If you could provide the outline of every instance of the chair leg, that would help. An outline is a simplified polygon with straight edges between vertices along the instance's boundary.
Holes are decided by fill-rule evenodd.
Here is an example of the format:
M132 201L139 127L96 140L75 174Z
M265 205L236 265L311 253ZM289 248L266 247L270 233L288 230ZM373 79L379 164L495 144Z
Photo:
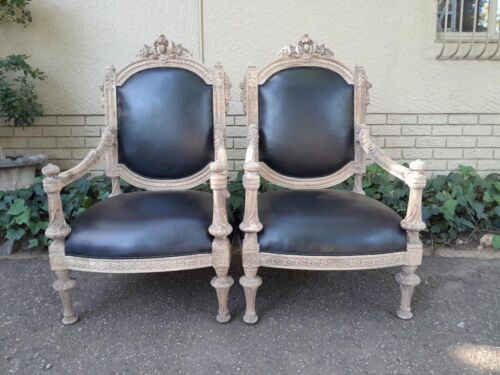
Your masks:
M62 301L63 307L63 316L62 323L65 325L70 325L76 323L78 319L78 317L75 312L73 304L73 290L76 285L76 281L70 277L70 270L64 270L62 271L55 271L57 279L53 284L53 288L59 293Z
M420 279L415 272L417 268L416 266L403 266L402 271L396 275L396 281L400 284L401 294L401 303L399 308L397 312L398 317L405 320L411 319L413 315L411 311L411 301L415 286L416 286L420 283Z
M254 324L258 321L258 317L256 313L256 296L258 287L262 284L262 279L256 275L257 271L257 267L252 267L250 268L245 268L245 275L240 278L239 283L243 286L245 294L246 304L246 310L243 319L244 322L248 324Z
M230 287L233 285L234 281L232 277L227 275L228 271L228 268L219 268L215 271L217 272L217 276L213 277L211 281L211 285L215 288L217 295L219 307L218 312L216 319L219 323L227 323L231 318L228 307L228 295Z

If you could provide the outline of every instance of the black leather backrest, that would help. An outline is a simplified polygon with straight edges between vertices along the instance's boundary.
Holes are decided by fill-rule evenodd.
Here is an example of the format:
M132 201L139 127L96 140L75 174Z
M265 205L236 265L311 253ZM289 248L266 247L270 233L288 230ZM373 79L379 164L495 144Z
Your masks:
M214 159L212 86L207 84L197 74L184 69L166 67L146 70L137 73L130 77L121 87L117 87L118 125L118 160L132 171L147 178L164 179L175 179L189 176L202 169Z
M293 177L304 178L320 177L334 173L354 158L354 123L353 86L336 73L327 69L315 67L298 67L279 71L259 87L259 129L260 141L259 145L260 160L279 173Z

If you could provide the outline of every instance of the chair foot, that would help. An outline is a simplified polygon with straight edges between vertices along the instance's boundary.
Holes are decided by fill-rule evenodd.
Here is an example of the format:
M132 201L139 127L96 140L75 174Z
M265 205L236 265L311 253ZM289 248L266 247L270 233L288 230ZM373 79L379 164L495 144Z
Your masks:
M76 285L76 281L70 277L70 270L65 270L63 271L55 271L57 278L57 280L53 283L53 287L60 295L63 306L63 314L62 323L65 325L70 325L75 323L78 321L78 317L74 310L73 301L73 290Z
M243 321L247 324L255 324L258 322L258 318L257 314L251 314L245 313L243 317Z
M262 284L262 279L258 276L249 277L247 276L242 276L239 281L244 288L246 303L246 311L243 318L243 321L248 324L253 324L257 323L258 319L255 306L256 296L258 287Z
M230 321L231 317L228 307L228 293L230 288L234 283L234 279L230 276L216 276L211 279L211 284L216 290L217 295L219 304L219 308L218 313L216 319L219 323L226 323Z
M397 315L400 319L407 320L411 319L413 315L411 311L411 301L412 297L415 287L420 283L420 279L415 272L417 268L416 266L403 266L402 271L396 275L396 279L400 286L401 294L401 301L399 309L397 311Z

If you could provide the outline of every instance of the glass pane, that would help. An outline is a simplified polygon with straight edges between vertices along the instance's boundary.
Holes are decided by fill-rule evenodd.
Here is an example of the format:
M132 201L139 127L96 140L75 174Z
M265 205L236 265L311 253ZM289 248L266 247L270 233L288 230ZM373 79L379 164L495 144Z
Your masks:
M476 13L476 32L486 32L488 27L488 19L490 0L463 0L463 9L462 32L472 32L474 29L474 18ZM447 32L458 32L460 29L460 24L462 0L448 0L448 9L446 13L445 7L447 2L446 0L438 0L437 25L437 31L439 32L444 31L445 22L445 18L447 15ZM477 3L477 10L476 7L476 1Z

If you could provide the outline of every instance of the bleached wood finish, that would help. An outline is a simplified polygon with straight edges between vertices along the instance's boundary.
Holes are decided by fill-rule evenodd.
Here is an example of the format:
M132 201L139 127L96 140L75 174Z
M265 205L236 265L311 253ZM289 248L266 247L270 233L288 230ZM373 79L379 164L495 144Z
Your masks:
M412 162L409 169L394 161L373 142L365 125L367 108L369 101L368 92L371 86L362 67L356 66L354 73L334 58L333 52L323 45L318 45L305 34L297 44L285 46L279 53L276 60L260 71L255 66L249 66L244 81L241 86L241 97L246 111L248 124L247 151L244 166L243 184L246 191L245 212L240 228L245 233L242 248L243 266L246 274L240 280L240 284L244 287L246 299L246 310L244 321L251 324L257 322L258 318L255 307L256 292L262 281L256 272L260 266L279 268L311 270L347 270L370 269L398 266L403 266L403 270L396 278L401 287L401 305L397 313L400 318L405 319L411 318L410 302L414 287L419 283L419 277L414 273L422 258L422 245L418 233L426 227L421 218L422 192L427 180L424 173L425 164L419 160ZM262 229L258 214L258 202L257 197L261 176L273 183L291 189L314 189L330 187L342 182L354 174L354 192L364 194L362 187L362 178L366 168L366 156L370 157L390 173L405 182L411 188L406 218L400 224L408 233L407 251L387 254L358 256L304 256L269 253L259 247L258 234ZM280 174L259 160L258 97L258 86L265 83L276 72L293 67L319 67L332 70L340 75L349 83L354 84L354 160L347 164L332 175L318 178L294 178Z
M221 65L217 64L214 69L210 69L191 58L191 53L180 44L176 44L162 35L150 46L145 45L134 61L117 73L113 67L107 68L104 80L103 93L106 127L99 145L88 154L83 161L73 168L61 173L57 166L49 164L42 169L44 176L44 189L48 196L49 214L49 225L46 231L46 236L53 241L49 248L49 256L51 268L58 277L53 287L61 294L64 310L63 324L72 324L78 319L72 304L72 291L76 283L70 276L70 270L113 273L140 273L174 271L208 267L214 267L216 274L211 283L216 290L219 303L218 322L227 322L230 318L228 307L228 291L234 280L227 275L230 263L230 245L228 237L232 230L226 210L228 165L225 146L225 118L229 102L230 82ZM177 190L188 189L210 180L210 184L213 191L213 219L208 231L214 238L212 245L211 254L145 259L104 259L84 258L65 255L65 239L72 230L65 221L60 198L61 189L84 175L102 158L106 158L106 174L111 178L112 184L111 196L121 194L120 178L135 186L149 190ZM215 153L215 160L196 173L186 178L167 180L150 179L136 174L118 161L117 133L118 129L116 95L116 87L122 85L135 73L156 67L172 67L186 69L198 75L208 84L213 86L214 145Z

